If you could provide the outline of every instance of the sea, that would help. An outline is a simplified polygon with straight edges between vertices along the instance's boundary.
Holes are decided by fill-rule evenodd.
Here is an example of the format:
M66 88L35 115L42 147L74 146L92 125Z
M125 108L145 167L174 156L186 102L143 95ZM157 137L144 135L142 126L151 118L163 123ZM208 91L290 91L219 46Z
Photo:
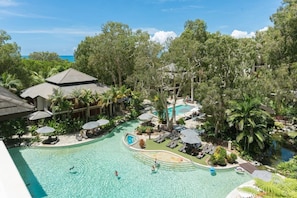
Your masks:
M66 60L70 62L75 62L74 56L72 55L61 55L59 56L62 60ZM21 57L27 59L28 57L28 55L25 55Z

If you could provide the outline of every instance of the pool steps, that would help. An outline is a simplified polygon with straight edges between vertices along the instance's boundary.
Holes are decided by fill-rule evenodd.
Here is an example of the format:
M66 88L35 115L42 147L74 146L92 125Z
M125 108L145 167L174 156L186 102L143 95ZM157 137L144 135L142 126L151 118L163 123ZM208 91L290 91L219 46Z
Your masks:
M181 172L192 171L197 170L197 166L190 162L184 162L180 163L163 161L158 160L158 162L160 165L160 170L178 171ZM150 157L139 152L134 152L133 157L134 155L134 158L143 163L149 166L155 165L154 164L154 159L153 159Z

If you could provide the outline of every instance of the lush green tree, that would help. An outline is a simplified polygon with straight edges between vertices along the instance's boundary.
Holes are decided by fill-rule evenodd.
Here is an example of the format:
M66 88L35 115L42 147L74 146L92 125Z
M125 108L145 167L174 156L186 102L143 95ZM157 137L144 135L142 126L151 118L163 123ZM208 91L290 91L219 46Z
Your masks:
M6 72L4 72L0 77L0 86L2 86L6 88L11 91L11 92L16 93L21 90L22 86L22 84L20 80L18 79L16 79L15 75L12 75Z
M10 42L8 41L12 39L11 38L5 31L1 30L0 31L0 75L6 72L10 74L21 81L24 86L26 86L29 81L29 72L23 68L23 66L21 62L20 48L18 46L15 42Z
M92 71L99 81L109 85L122 86L126 78L133 72L134 62L133 54L135 46L135 40L132 31L129 26L121 23L113 22L109 22L102 26L102 33L94 37L89 37L79 45L75 53L75 57L77 61L77 64L85 65L87 70Z
M278 49L279 48L283 48L282 53L283 53L282 58L283 63L288 63L297 62L297 15L296 17L297 4L296 0L283 0L282 2L282 6L278 8L277 12L272 15L271 19L274 24L274 28L278 31L280 32L279 43Z
M227 117L227 121L230 127L234 127L237 134L236 140L243 148L243 150L249 153L252 152L256 153L264 149L265 144L265 140L268 135L269 125L272 119L269 114L260 108L261 102L256 98L252 98L244 94L242 100L231 100L229 103L229 107L226 111Z
M49 99L51 103L51 108L54 113L59 112L67 111L68 113L71 110L73 105L71 101L67 99L65 95L63 93L61 89L54 89L52 94Z
M34 52L29 54L28 58L32 60L47 61L62 61L62 60L57 53L53 52Z

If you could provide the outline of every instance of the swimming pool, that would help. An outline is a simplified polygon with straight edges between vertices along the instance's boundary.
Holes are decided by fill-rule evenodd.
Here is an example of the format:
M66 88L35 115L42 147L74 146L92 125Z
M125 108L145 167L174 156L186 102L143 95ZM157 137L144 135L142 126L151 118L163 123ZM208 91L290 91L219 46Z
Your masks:
M137 141L137 137L134 135L130 134L126 134L126 141L128 145L132 145Z
M188 112L192 109L196 107L195 106L189 105L177 105L179 106L175 106L176 114L176 116L178 116ZM169 117L171 118L172 116L173 107L169 107L168 110ZM157 115L157 112L154 112L154 115Z
M58 198L71 197L114 197L121 198L152 197L173 198L171 197L204 198L212 197L221 198L226 197L229 192L239 185L248 181L252 178L248 175L237 175L234 170L217 171L216 176L211 176L208 169L202 168L198 168L193 171L160 170L155 174L151 174L151 165L146 165L135 158L135 152L129 150L122 142L122 138L127 132L132 131L140 124L136 121L131 121L117 127L109 135L94 142L83 145L60 148L14 148L9 150L12 157L32 196L37 198L42 197ZM119 173L120 179L117 179L114 174L116 169Z

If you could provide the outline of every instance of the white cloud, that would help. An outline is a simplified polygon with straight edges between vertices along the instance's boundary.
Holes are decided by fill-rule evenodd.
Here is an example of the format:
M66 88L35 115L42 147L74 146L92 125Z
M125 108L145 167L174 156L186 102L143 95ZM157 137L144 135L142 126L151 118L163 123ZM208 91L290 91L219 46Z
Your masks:
M233 32L231 34L232 37L237 38L251 38L255 36L255 32L251 32L249 33L245 31L235 30L233 30Z
M11 0L0 0L0 7L5 7L16 6L19 4Z
M165 43L168 38L172 38L173 39L177 37L177 34L175 32L171 31L166 31L168 32L162 31L157 31L159 32L155 32L153 36L152 35L151 40L157 42L161 44L165 44Z
M267 31L268 29L268 27L265 27L261 29L260 28L259 32Z

